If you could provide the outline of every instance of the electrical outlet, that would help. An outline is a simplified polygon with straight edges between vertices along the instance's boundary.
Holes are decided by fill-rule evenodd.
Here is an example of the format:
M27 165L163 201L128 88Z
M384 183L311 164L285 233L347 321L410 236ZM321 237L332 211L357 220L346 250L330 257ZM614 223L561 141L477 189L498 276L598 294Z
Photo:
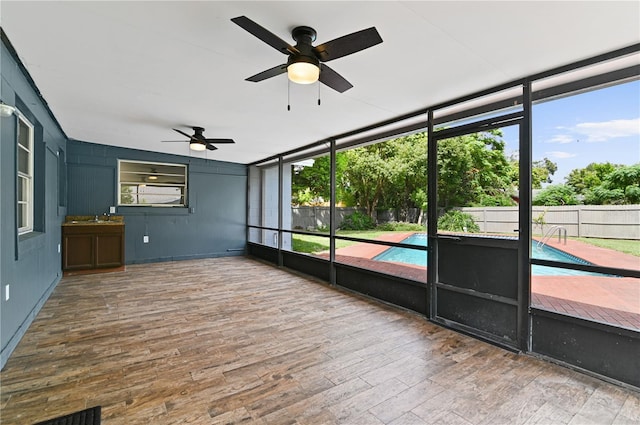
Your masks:
M149 243L149 236L145 235L144 237L143 235L143 243Z
M109 213L112 214L116 213L116 207L114 206L110 206L109 209Z
M10 285L8 284L6 285L5 286L5 301L8 301L10 297Z

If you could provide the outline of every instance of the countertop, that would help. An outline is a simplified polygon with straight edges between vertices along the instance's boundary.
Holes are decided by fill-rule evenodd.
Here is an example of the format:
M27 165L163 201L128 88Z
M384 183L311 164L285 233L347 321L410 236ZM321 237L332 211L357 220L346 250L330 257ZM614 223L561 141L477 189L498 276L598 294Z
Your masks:
M113 225L124 225L124 216L98 216L98 220L96 221L95 216L66 216L65 221L61 226L72 226Z

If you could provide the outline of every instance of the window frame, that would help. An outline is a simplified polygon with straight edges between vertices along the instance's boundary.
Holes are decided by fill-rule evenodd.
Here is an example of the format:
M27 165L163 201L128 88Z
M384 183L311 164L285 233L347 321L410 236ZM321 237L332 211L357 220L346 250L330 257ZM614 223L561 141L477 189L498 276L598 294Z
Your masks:
M188 168L187 164L155 162L123 159L118 159L117 188L117 198L116 203L118 207L143 207L184 208L188 207ZM180 169L183 173L170 173L156 172L157 176L173 177L177 176L183 179L185 183L173 183L175 182L164 183L160 182L156 183L148 180L139 182L146 186L157 187L180 188L181 192L181 203L122 203L122 186L129 186L133 183L138 183L138 182L123 180L123 173L136 174L142 177L151 174L154 169L169 168ZM123 171L123 164L138 167L142 166L149 169L149 171Z
M16 226L18 229L18 235L21 235L33 232L34 228L34 145L35 127L23 114L16 110L16 167ZM27 146L23 146L20 142L22 123L28 129ZM27 168L26 172L20 170L20 151L27 153ZM20 227L21 217L26 206L26 216L24 217L23 226ZM22 181L26 181L26 185L22 186Z

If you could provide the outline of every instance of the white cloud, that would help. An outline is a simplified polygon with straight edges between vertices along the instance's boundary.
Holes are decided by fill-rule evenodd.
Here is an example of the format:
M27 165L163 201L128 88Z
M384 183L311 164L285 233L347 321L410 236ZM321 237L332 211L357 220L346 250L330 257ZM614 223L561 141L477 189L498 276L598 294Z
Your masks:
M546 155L552 158L560 159L564 159L573 157L577 156L577 154L561 151L550 151L546 152Z
M577 124L573 130L578 133L586 137L586 142L604 142L614 138L634 136L640 136L640 117L635 119L619 120L614 120L599 122L588 122Z
M576 138L570 135L564 134L559 134L554 136L547 142L550 143L554 143L565 144L570 143L576 140Z

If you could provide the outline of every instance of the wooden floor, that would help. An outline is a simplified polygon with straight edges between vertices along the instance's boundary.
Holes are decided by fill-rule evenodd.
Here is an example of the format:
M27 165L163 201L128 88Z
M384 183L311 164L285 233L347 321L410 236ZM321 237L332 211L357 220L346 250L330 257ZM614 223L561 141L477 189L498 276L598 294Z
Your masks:
M242 257L127 266L125 273L64 277L1 372L1 424L28 424L98 405L102 406L104 425L135 424L509 424L636 424L640 422L640 394L529 356L515 354L431 324L422 317L340 291L313 280Z

